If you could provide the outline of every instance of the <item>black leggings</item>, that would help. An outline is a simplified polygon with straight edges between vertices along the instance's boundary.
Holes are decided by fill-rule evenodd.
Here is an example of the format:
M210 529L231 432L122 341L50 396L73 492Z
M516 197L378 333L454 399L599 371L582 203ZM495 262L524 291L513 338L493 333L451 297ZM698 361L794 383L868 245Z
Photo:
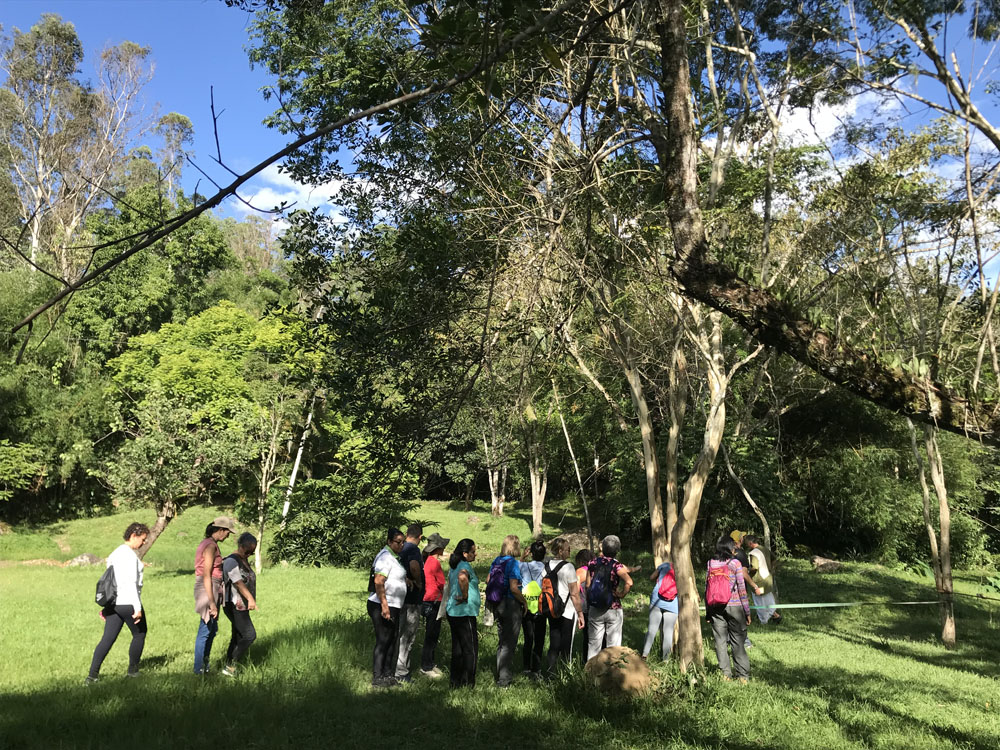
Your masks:
M127 625L132 635L129 651L129 661L128 674L137 674L139 670L139 663L144 646L147 629L147 617L144 611L138 624L133 621L134 608L130 605L124 605L104 609L102 613L105 619L105 623L103 637L95 649L89 674L90 678L97 679L103 662L117 638L123 625Z
M522 625L524 636L524 650L523 654L524 672L541 672L542 668L545 641L546 623L549 618L542 614L529 612L525 615Z
M452 687L475 686L478 657L478 641L477 618L473 616L459 617L448 615L448 619L452 636L452 649L450 671L450 682Z
M436 650L438 644L442 622L437 616L441 602L424 602L420 610L426 622L425 629L425 636L421 658L421 670L430 671L435 668Z
M381 605L368 600L367 605L367 611L373 623L375 634L375 643L373 651L373 685L384 685L393 681L395 674L398 655L398 649L400 614L400 608L389 607L390 615L390 620L384 619L381 614Z
M256 638L256 632L248 610L237 610L232 603L227 603L224 607L225 614L232 624L232 630L231 637L227 652L227 664L236 664L247 651Z
M573 637L573 629L577 624L577 616L570 619L562 617L550 621L550 647L548 653L548 671L551 676L556 670L557 661L561 660L565 665L569 664L571 657L571 648Z

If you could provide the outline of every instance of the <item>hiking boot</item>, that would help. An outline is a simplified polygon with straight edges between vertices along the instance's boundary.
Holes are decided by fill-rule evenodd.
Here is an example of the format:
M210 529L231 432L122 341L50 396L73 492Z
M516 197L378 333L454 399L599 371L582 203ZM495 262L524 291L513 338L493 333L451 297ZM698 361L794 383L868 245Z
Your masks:
M86 687L88 687L98 683L99 679L100 678L88 676L85 678L84 685Z
M421 674L426 677L430 679L439 679L443 677L444 673L439 669L436 666L429 670L420 669Z

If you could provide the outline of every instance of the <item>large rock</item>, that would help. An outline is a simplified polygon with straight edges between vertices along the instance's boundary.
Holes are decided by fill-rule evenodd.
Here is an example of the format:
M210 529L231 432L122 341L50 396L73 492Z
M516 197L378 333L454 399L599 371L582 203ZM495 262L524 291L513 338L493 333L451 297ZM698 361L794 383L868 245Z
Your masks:
M587 663L584 671L589 680L607 696L634 696L644 694L652 688L652 679L647 665L637 652L627 647L618 646L606 648Z
M104 563L104 559L90 553L83 553L66 562L64 565L67 567L75 567L96 565Z
M812 564L815 572L824 573L836 572L841 568L842 564L838 561L837 561L819 556L813 556L811 559Z

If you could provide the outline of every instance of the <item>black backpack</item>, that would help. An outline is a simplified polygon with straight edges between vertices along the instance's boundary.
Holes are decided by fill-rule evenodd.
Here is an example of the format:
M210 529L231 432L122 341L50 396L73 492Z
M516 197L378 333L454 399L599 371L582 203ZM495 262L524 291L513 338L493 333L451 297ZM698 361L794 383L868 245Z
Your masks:
M595 565L592 579L587 591L588 606L601 610L611 609L614 599L612 581L612 574L615 561L609 561Z
M99 607L106 608L115 606L117 594L117 588L115 575L113 566L108 566L99 579L96 586L95 601Z

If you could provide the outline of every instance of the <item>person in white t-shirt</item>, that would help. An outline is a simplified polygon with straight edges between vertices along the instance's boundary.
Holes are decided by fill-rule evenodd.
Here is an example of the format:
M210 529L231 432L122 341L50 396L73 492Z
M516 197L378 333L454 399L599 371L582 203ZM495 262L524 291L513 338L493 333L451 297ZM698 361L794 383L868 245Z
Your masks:
M116 548L107 558L107 567L113 568L117 592L115 601L104 608L100 614L105 623L103 636L95 650L86 684L97 682L102 664L125 624L133 635L129 650L128 677L137 677L139 673L139 663L144 646L147 629L147 622L140 599L143 582L143 564L135 552L144 544L149 533L148 527L140 523L132 523L125 531L123 536L125 543Z
M585 626L583 606L576 570L568 560L570 553L570 546L567 540L561 537L554 540L551 545L552 558L545 563L546 574L550 571L555 573L557 580L557 598L565 604L561 617L550 621L550 645L548 653L548 677L554 676L559 660L568 665L570 660L574 633L574 628L581 631Z
M373 651L373 687L390 687L396 684L395 674L398 656L398 642L400 615L407 591L406 571L398 558L406 538L401 530L393 528L388 531L387 544L375 558L372 567L367 610L373 623L375 634L375 643Z

